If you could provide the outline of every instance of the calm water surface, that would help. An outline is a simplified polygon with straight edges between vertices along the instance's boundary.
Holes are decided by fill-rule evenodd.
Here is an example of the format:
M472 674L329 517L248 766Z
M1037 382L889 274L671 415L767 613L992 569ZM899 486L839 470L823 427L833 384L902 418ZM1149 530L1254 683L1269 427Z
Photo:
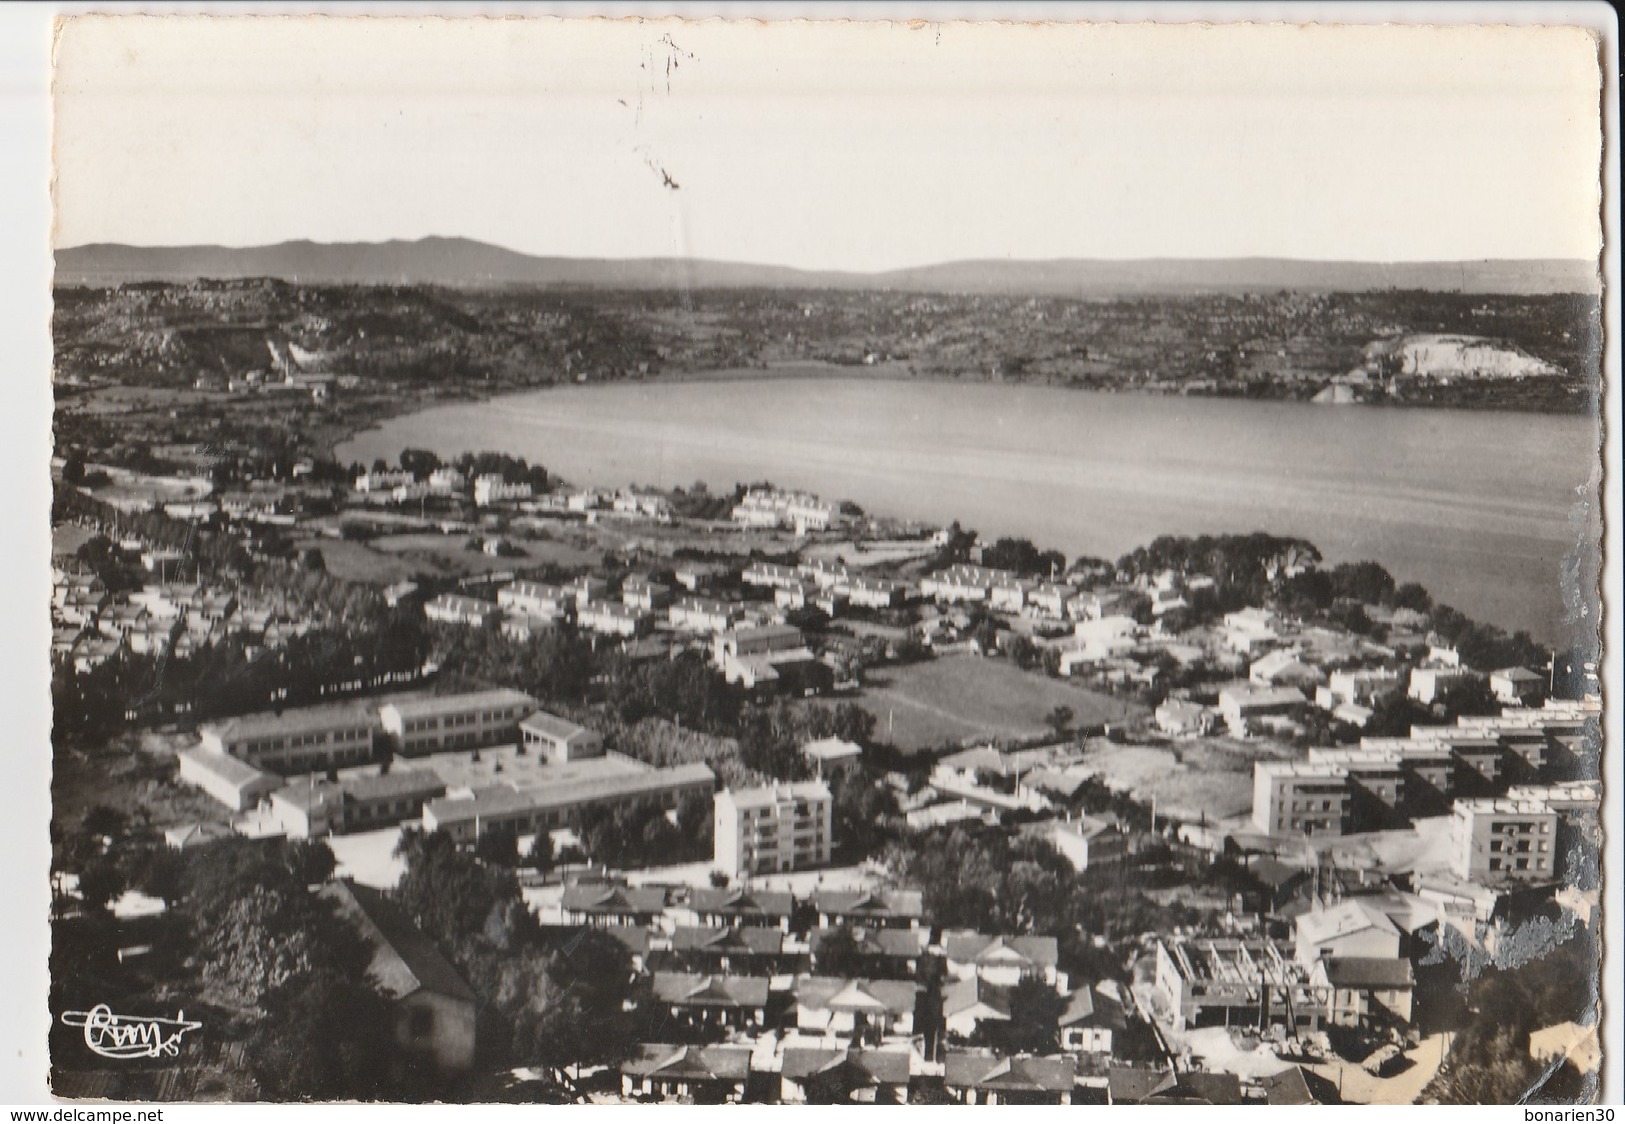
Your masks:
M574 482L599 486L706 483L716 489L759 478L854 501L874 512L938 522L956 519L988 536L1017 534L1073 555L1117 556L1161 534L1264 530L1309 538L1333 561L1373 558L1469 614L1552 641L1567 641L1563 571L1579 540L1595 532L1597 426L1593 419L1509 413L1354 407L1110 394L1010 385L780 378L566 387L435 409L389 421L338 448L342 461L392 460L403 447L431 448L445 457L476 450L504 451L544 465Z

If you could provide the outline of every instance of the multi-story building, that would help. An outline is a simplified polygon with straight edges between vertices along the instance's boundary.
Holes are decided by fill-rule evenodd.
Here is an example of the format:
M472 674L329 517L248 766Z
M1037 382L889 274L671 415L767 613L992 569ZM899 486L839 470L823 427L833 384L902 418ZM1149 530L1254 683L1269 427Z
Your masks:
M1272 835L1338 835L1344 832L1348 816L1350 797L1346 770L1340 765L1266 761L1255 763L1254 775L1253 820L1260 830Z
M532 495L532 486L528 483L509 483L499 474L484 474L476 478L474 486L474 502L479 506L485 506L494 503L529 499Z
M506 612L547 620L555 620L574 612L576 601L575 596L556 586L532 581L515 581L497 591L497 604Z
M1452 825L1452 871L1463 881L1493 885L1514 882L1545 882L1554 879L1558 816L1545 801L1502 798L1470 798L1455 802Z
M853 606L869 609L886 609L902 603L907 589L900 583L883 579L866 577L856 577L837 584L835 590L846 595Z
M647 634L653 630L654 620L648 611L630 604L622 604L604 601L591 604L579 610L577 619L580 626L589 631L605 635L631 638Z
M352 702L246 715L206 724L200 728L201 747L210 752L229 755L260 769L285 774L328 770L366 763L373 755L376 718L364 707Z
M667 607L671 601L671 590L666 586L641 577L628 577L622 584L622 601L627 606L648 613Z
M1155 985L1165 1003L1177 1031L1193 1026L1220 1025L1267 1027L1281 1024L1293 1031L1318 1029L1328 1010L1332 987L1313 976L1313 969L1295 959L1291 946L1281 947L1266 939L1217 938L1157 941Z
M796 567L764 562L753 562L741 571L740 578L742 584L757 587L778 588L801 584L802 576Z
M361 474L354 481L354 491L364 494L392 492L397 487L411 484L416 480L413 472L403 471L372 471Z
M406 756L415 756L450 750L478 748L491 745L516 743L519 739L519 723L538 709L536 699L510 688L486 691L402 700L387 703L379 709L379 717L384 730L393 737L400 753Z
M672 627L685 631L716 634L728 631L738 619L739 607L728 602L698 597L683 597L674 602L668 611L668 620Z
M425 618L433 622L485 628L498 620L501 612L497 605L491 602L456 594L440 594L426 603L424 607Z
M829 864L832 852L832 794L822 780L719 792L714 799L714 865L731 875L794 870Z

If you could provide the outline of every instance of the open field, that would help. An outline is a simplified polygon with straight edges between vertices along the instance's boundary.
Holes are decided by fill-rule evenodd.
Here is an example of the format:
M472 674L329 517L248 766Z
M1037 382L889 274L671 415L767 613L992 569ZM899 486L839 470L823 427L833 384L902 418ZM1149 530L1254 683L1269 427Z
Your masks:
M1248 813L1252 805L1253 761L1295 757L1295 753L1287 747L1267 741L1241 742L1231 739L1218 738L1169 746L1129 744L1121 745L1099 740L1091 742L1086 764L1107 786L1145 802L1157 801L1159 814L1194 821L1204 817L1210 821Z
M72 523L63 523L52 526L52 534L51 553L54 558L74 555L82 545L93 537L89 530Z
M384 585L419 576L452 578L550 563L571 569L597 564L602 555L565 543L547 540L509 540L525 552L523 556L495 557L467 548L465 536L427 533L386 536L363 542L326 538L298 542L299 549L312 545L320 549L328 572L344 580Z
M1063 681L1024 671L1005 662L972 656L953 656L899 668L887 668L874 673L857 701L877 717L876 736L908 752L980 738L1022 738L1039 736L1049 729L1045 717L1057 706L1071 707L1077 727L1119 722L1139 711L1132 705Z

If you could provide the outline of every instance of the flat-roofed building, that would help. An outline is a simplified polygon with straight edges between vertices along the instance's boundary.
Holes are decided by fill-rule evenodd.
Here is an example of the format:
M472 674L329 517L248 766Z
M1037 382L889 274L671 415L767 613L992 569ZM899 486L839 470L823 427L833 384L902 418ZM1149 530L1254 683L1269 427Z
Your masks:
M200 739L203 749L236 757L260 769L286 774L320 771L363 764L372 758L377 720L364 706L352 702L290 709L281 713L263 712L230 718L200 726Z
M1247 736L1260 720L1269 717L1287 715L1307 704L1307 699L1297 687L1238 687L1222 689L1218 696L1218 709L1233 735L1240 737Z
M1544 801L1501 798L1470 798L1455 802L1452 824L1452 872L1463 880L1483 885L1496 885L1514 882L1550 882L1555 875L1558 816Z
M1330 986L1314 978L1313 969L1295 960L1292 949L1261 938L1216 937L1159 940L1157 944L1155 985L1167 1007L1176 1030L1211 1025L1267 1027L1282 1024L1291 1032L1318 1029L1329 1006Z
M345 831L364 831L420 818L424 803L445 794L446 786L438 775L428 769L394 769L387 773L368 776L342 777L339 783L344 797L343 826Z
M312 775L291 782L270 796L274 817L289 838L318 838L344 832L344 803L343 788L336 782Z
M714 804L714 865L731 875L787 871L829 864L832 853L832 793L822 780L717 792Z
M1253 822L1269 835L1338 835L1344 832L1348 816L1350 797L1347 773L1340 765L1262 761L1254 764Z
M425 804L423 816L424 829L445 831L459 842L471 842L493 829L521 834L579 826L581 815L586 808L651 807L673 810L687 794L711 795L716 777L705 765L691 764L655 769L618 757L597 759L617 761L617 766L594 773L577 774L571 779L543 785L519 787L509 784L493 784L448 795Z
M519 723L522 746L556 762L562 762L604 755L603 737L597 732L539 709Z
M379 708L379 717L384 731L393 737L400 753L406 756L417 756L449 750L478 748L490 745L518 743L519 723L537 710L538 704L531 696L509 688L493 690L392 701Z
M240 812L254 807L283 785L282 777L264 772L233 756L197 746L183 749L177 753L180 781L197 788L234 811Z

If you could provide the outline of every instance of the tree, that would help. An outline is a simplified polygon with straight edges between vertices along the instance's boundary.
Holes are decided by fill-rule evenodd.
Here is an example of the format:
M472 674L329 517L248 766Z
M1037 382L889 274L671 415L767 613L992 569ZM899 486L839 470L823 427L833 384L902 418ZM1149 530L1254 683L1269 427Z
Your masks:
M531 845L525 857L525 865L539 872L545 873L553 868L556 860L554 844L551 834L546 831L537 831L533 838Z
M316 547L310 547L303 551L300 557L300 565L302 569L313 572L326 572L325 561L322 551Z
M1049 1054L1058 1050L1058 1022L1066 1007L1066 1000L1050 985L1040 978L1026 976L1013 986L1009 994L1010 1019L998 1036L1003 1039L1003 1046L1011 1052Z
M849 927L842 925L823 934L814 948L813 956L817 973L823 976L846 978L865 974L866 958L859 942Z
M395 900L411 919L444 949L452 950L474 937L486 933L493 918L503 916L513 906L524 908L513 869L487 867L471 855L459 850L453 840L443 833L408 829L403 831L394 854L405 859L406 867L395 892Z
M1045 720L1054 732L1057 738L1064 738L1069 735L1075 718L1075 711L1070 707L1063 704L1057 706L1050 711Z
M510 828L498 828L487 830L481 834L476 845L476 855L481 862L506 867L516 866L519 860L517 832Z

